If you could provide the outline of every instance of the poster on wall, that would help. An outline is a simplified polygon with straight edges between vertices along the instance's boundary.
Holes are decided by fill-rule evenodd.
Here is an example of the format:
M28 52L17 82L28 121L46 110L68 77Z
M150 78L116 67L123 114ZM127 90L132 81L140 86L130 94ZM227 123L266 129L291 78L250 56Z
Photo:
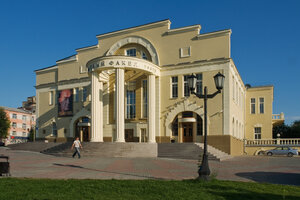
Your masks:
M71 89L68 89L64 90L58 91L58 115L59 117L72 116L73 114L73 90Z

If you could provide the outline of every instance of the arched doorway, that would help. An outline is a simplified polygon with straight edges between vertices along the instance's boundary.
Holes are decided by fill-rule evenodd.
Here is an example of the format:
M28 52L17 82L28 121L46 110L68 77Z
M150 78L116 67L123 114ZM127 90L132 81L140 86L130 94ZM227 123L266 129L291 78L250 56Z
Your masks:
M81 142L86 142L90 141L91 135L90 126L90 119L87 117L80 117L75 123L75 137L79 137Z
M203 121L201 117L197 114L193 112L188 111L186 112L182 112L178 114L175 118L172 123L172 137L176 138L176 141L179 143L197 142L197 137L203 135Z

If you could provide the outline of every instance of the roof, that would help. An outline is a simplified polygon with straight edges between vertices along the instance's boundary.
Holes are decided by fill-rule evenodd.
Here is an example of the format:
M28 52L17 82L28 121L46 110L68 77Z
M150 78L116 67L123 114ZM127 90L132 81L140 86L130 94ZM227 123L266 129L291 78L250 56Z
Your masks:
M57 63L63 61L68 61L76 59L76 55L78 54L73 54L73 55L66 57L62 59L56 61Z
M14 112L19 112L27 114L33 114L29 111L28 111L21 109L14 108L2 106L0 106L0 108L4 108L2 109Z
M246 89L254 89L258 88L271 87L275 87L272 85L265 85L257 86L253 86L249 85L251 86ZM246 85L247 85L247 84L246 83Z
M43 70L52 68L57 66L58 65L54 65L50 66L43 68L35 70L34 72L42 71Z
M146 24L135 26L127 28L121 29L118 30L105 33L96 35L97 38L105 35L121 31L132 29L136 28L150 25L162 22L169 22L170 24L170 20L168 19L163 19L165 20L160 20L155 22L151 22Z

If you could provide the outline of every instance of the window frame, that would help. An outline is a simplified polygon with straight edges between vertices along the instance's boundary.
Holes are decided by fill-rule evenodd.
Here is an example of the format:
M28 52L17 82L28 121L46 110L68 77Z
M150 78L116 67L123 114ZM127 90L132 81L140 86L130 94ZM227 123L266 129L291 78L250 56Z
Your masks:
M196 82L196 94L200 95L203 94L203 74L201 73L197 73L196 76L197 77ZM198 79L198 77L201 77L201 79ZM197 90L200 88L200 90L200 91ZM200 86L199 88L199 84Z
M171 85L170 83L171 89L171 98L173 99L178 98L178 76L171 76ZM176 77L177 81L176 83L175 81L174 83L173 78L175 79ZM176 94L175 92L176 90ZM175 94L177 95L174 95Z
M128 83L126 91L126 119L135 119L136 117L136 81L132 81ZM134 84L135 87L131 89L130 84Z
M190 95L190 89L188 83L188 81L189 75L183 75L183 97L189 97Z
M259 97L259 114L264 114L265 113L265 109L264 102L265 102L264 100L265 98L263 97ZM264 101L261 101L262 100Z
M254 127L254 139L256 140L260 140L261 139L262 131L262 127ZM256 131L259 130L260 130L260 132Z
M127 48L129 49L125 49L125 55L128 56L132 57L137 57L137 49L135 48ZM135 52L135 55L133 56L134 55L129 55L128 52L132 50L136 51Z
M141 84L142 86L142 96L141 94L142 98L142 115L141 113L142 118L147 118L148 116L148 81L147 79L143 79Z
M256 114L256 98L250 98L250 114ZM254 103L251 101L254 100Z

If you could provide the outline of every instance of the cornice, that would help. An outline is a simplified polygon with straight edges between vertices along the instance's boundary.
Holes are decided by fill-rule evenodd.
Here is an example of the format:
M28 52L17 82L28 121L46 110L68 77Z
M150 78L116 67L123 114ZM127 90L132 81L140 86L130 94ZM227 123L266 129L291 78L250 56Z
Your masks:
M169 65L161 66L161 71L166 71L175 69L179 69L184 68L197 66L208 65L221 64L230 62L230 58L214 58L216 59L206 60L199 60L192 62L188 62L175 64Z
M230 35L231 35L232 32L231 29L228 29L224 30L213 32L201 34L197 35L196 38L198 40L206 39L210 38L223 36Z
M199 35L199 33L201 28L201 25L191 25L193 26L189 26L173 29L172 29L166 32L166 35L172 35L182 33L193 31L197 31Z
M58 68L57 65L52 65L54 66L50 66L45 68L35 70L34 72L38 73L48 71L53 70Z
M120 30L107 33L98 35L96 36L98 39L102 39L112 37L123 34L126 34L138 31L150 29L160 27L167 25L169 27L171 23L169 19L165 20L164 20L156 22L143 25L137 26L130 28L128 28Z
M91 45L93 46L89 46L76 49L77 52L85 51L88 50L95 49L99 47L99 45Z
M57 64L60 64L70 62L77 61L77 54L70 56L60 60L56 61Z

